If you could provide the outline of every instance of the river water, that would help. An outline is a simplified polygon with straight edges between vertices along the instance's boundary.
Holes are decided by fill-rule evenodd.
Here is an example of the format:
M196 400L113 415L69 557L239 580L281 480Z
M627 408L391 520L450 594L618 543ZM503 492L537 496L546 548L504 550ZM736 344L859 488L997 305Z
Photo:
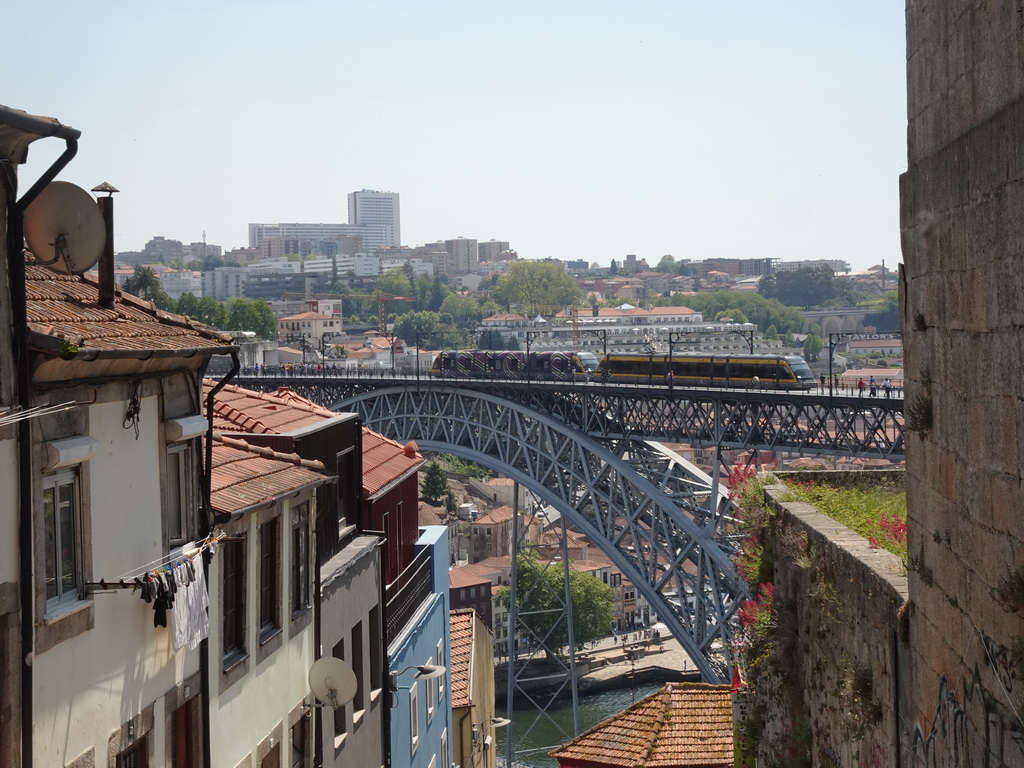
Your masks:
M542 714L538 720L538 710L524 708L513 711L511 730L516 766L527 766L531 768L557 768L557 761L546 754L572 738L573 721L570 695L566 695L566 700L552 705L547 711L550 719ZM579 725L581 734L606 719L624 710L637 701L659 689L661 684L642 684L632 690L628 688L603 692L579 697ZM503 729L498 729L495 734L495 744L500 765L505 755L506 737Z

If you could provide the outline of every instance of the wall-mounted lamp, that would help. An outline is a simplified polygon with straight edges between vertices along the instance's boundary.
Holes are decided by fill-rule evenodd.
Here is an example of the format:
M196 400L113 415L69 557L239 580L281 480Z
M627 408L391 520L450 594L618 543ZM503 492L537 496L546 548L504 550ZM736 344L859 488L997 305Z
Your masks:
M474 745L479 740L483 729L491 730L509 725L511 720L501 717L490 717L481 722L473 724L471 732ZM491 746L493 740L491 735L488 732L484 737L483 742L484 748L487 749Z
M416 669L413 680L429 680L437 678L443 675L447 671L446 667L439 665L426 664L424 665L411 665L399 671L394 671L390 672L390 690L393 692L402 689L408 689L408 686L398 686L398 680L399 676L409 670Z

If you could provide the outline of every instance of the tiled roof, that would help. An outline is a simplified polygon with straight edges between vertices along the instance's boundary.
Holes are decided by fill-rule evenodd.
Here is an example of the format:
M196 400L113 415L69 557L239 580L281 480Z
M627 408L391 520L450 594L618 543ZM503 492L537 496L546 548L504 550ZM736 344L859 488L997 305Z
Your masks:
M283 387L271 393L260 393L230 384L218 392L215 402L215 430L223 432L246 432L256 434L284 434L339 415ZM414 442L403 445L364 427L362 433L363 489L365 495L370 496L423 463L423 458ZM204 396L209 392L213 382L207 379L204 383Z
M372 496L387 485L421 466L424 460L415 443L411 441L404 446L397 442L364 427L362 452L363 462L363 489L366 496Z
M169 353L193 350L221 353L228 351L234 343L230 336L206 328L184 317L157 310L153 304L116 289L114 306L108 309L99 305L98 283L89 275L65 275L29 262L26 266L27 317L30 331L30 343L37 350L67 355L76 347L79 356L87 357L98 352L146 352L165 351Z
M572 741L549 753L563 764L577 765L585 762L594 766L621 766L625 768L680 768L688 766L703 768L731 768L733 764L732 700L730 687L700 683L669 683L659 691L641 700L623 712L601 723Z
M282 434L336 417L336 413L298 395L284 386L272 393L263 393L228 384L217 393L214 405L214 429L223 432L243 432L255 434ZM216 382L207 378L204 382L204 400Z
M456 589L485 584L490 585L492 580L488 577L472 573L464 569L472 567L468 565L449 569L449 589Z
M513 519L514 513L511 507L506 505L497 508L473 521L472 525L496 525L506 523Z
M279 317L278 322L305 320L328 320L335 319L334 317L316 312L308 311L280 318Z
M215 435L212 447L211 500L214 511L220 515L237 515L248 510L268 505L296 491L321 485L329 479L323 474L324 467L321 462L304 460L294 454L282 454L265 447L250 445L244 441Z
M418 521L420 526L433 525L447 525L448 521L448 515L447 510L443 507L438 507L427 504L426 502L420 501L418 505Z
M472 706L470 691L474 624L475 612L471 609L457 609L450 611L450 624L451 704L452 708Z

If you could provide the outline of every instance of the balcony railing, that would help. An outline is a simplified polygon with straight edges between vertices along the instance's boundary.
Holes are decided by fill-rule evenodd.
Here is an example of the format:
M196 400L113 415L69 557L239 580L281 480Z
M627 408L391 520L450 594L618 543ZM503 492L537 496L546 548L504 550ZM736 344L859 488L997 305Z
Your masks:
M425 603L433 590L433 572L432 551L431 547L423 547L408 567L391 584L387 585L385 591L387 606L386 612L387 620L387 642L392 642L404 629L419 607Z

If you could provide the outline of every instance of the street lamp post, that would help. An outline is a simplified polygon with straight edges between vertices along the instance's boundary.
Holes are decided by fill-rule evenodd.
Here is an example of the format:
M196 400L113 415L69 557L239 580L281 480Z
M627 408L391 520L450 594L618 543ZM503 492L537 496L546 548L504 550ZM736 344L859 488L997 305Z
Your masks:
M326 332L321 335L320 342L320 352L323 369L322 367L323 376L326 377L327 361L327 350L329 345L328 343L330 339L344 336L344 333L332 332Z
M582 334L594 335L601 339L603 350L602 354L606 358L608 353L607 342L607 329L584 329L579 332Z
M741 329L736 329L732 328L728 330L732 333L743 336L747 341L750 355L754 353L754 334L756 329L756 325L752 323L743 323Z
M479 330L473 332L474 347L477 354L483 353L486 357L488 366L487 371L493 378L495 358L493 351L493 338L492 334L494 329L490 328ZM487 350L480 349L480 344L485 334L487 338Z
M526 378L528 385L532 379L531 356L531 346L534 339L542 336L544 332L540 331L526 331L526 355L525 359L526 371Z
M286 335L283 340L288 344L295 343L299 343L302 355L302 365L304 366L306 362L306 354L308 347L308 342L304 334L298 333L292 333Z
M420 379L420 348L421 340L434 334L431 332L425 333L415 332L415 337L414 344L415 342L416 366L416 376L417 386L419 385Z

